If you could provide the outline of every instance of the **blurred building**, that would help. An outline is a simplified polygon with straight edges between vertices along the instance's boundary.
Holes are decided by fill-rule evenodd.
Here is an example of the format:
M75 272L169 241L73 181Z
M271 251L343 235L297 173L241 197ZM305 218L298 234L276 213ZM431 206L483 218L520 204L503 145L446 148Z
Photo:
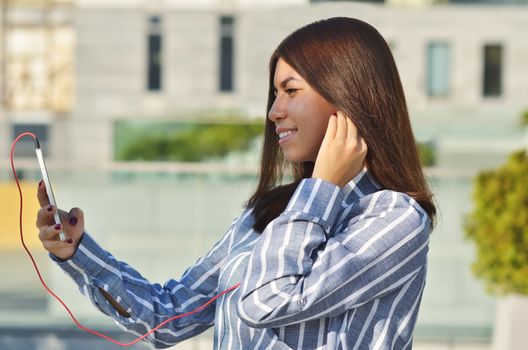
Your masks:
M433 237L429 286L424 299L421 334L443 337L439 334L489 336L493 303L471 278L469 268L470 250L462 238L463 215L469 208L468 194L471 176L481 169L498 165L512 151L523 146L523 135L519 125L520 113L528 107L528 0L482 1L391 0L387 1L231 0L139 0L15 1L2 1L0 92L3 100L0 109L0 157L5 160L13 137L26 129L36 131L47 146L48 158L72 167L82 166L96 169L114 161L115 121L169 119L187 121L207 116L224 115L226 111L250 118L264 118L268 79L268 59L279 42L292 31L314 20L336 16L355 17L372 24L389 42L398 66L416 136L421 141L429 142L436 151L436 166L431 170L434 189L441 206L442 224ZM20 154L33 157L30 141ZM116 189L108 186L107 193Z
M528 13L527 0L507 1L454 1L392 0L387 2L311 1L303 0L259 1L255 0L101 1L89 0L73 1L13 0L3 2L1 90L3 102L1 124L3 158L13 135L28 128L38 130L50 145L49 156L62 162L99 164L113 161L113 129L115 120L159 118L192 119L201 114L228 110L250 117L264 117L268 58L281 39L291 31L313 20L338 15L357 17L374 25L390 43L399 68L417 137L434 144L437 149L437 166L490 166L503 159L504 154L517 146L518 137L509 133L516 128L520 112L528 106L527 90L528 60Z
M52 125L58 120L70 119L72 108L74 89L73 83L74 71L74 29L72 23L72 0L2 0L0 11L0 133L2 157L6 156L13 135L29 130L37 132L46 146L49 137L54 131ZM21 154L34 154L28 145L32 140L24 140L27 145L21 144Z

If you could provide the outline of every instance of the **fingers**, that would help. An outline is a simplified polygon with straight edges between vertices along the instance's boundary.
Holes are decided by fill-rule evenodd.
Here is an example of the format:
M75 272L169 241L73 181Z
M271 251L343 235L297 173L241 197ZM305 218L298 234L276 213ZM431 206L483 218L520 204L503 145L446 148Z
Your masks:
M364 138L360 135L358 135L359 141L360 141L361 149L365 151L365 153L368 149L368 147L366 143Z
M48 207L40 209L38 213L37 226L39 229L39 239L43 242L47 240L58 240L58 235L61 230L68 231L73 231L74 228L81 225L84 219L84 214L80 208L73 208L69 213L59 210L59 215L61 220L61 224L55 224L53 214L55 212L56 208L49 206ZM48 211L50 207L52 210Z
M71 247L73 242L72 243L66 242L68 241L52 240L44 240L46 241L42 241L42 244L45 249L49 251L55 251L59 249L64 248Z
M77 207L71 209L69 213L59 209L59 216L62 224L68 232L70 228L74 228L80 224L82 224L84 219L84 215L83 211L79 208L75 208ZM37 214L36 226L40 229L47 226L52 226L56 224L54 220L54 213L58 209L51 205L49 205L40 209Z
M44 182L42 179L39 183L38 189L37 192L37 197L41 207L45 207L49 205L50 204L48 196L45 187Z
M312 174L312 177L319 178L342 187L352 180L363 169L367 150L366 144L353 120L342 111L338 111L336 114L331 116L327 127L326 134L317 156Z
M358 131L351 118L346 117L347 127L347 137L346 135L347 140L355 140L357 139L359 144L359 138Z
M48 225L55 224L54 218L54 214L57 209L57 208L51 205L47 205L49 206L43 207L38 211L37 216L36 226L39 227L44 225ZM59 211L59 217L61 218L61 222L64 222L67 217L68 219L68 214L62 210L58 209Z
M335 137L336 140L341 140L345 141L347 138L347 129L348 131L347 123L347 119L349 119L343 112L339 111L337 111L337 129Z
M79 208L75 207L70 210L70 211L67 216L67 223L66 225L73 227L77 226L78 223L84 221L84 214L82 210Z
M367 145L364 139L358 130L351 118L348 117L343 114L347 126L346 135L347 144L351 145L358 151L362 152L367 150Z
M45 225L40 227L39 234L39 239L43 242L51 240L59 240L57 236L58 236L62 228L62 225L58 224L54 224L56 225L51 225L49 226Z
M327 128L325 136L326 141L327 140L333 140L335 137L337 129L337 116L336 114L332 114L330 117Z
M54 223L54 219L53 214L54 216L55 209L53 206L50 205L43 207L38 211L36 225L38 229L42 226L46 225L50 225Z
M343 115L345 120L346 120L346 140L349 141L356 141L355 145L361 148L367 147L366 146L366 144L363 137L362 137L354 123L351 118L347 117L348 116Z

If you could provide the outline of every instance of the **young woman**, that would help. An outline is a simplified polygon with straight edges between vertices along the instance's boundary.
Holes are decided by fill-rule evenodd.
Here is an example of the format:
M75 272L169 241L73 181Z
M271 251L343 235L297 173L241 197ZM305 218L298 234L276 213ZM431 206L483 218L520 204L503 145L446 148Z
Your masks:
M240 282L240 287L216 300L214 304L192 316L176 320L149 336L148 340L156 347L167 347L215 326L214 349L407 349L412 347L413 332L425 283L429 237L435 217L435 206L422 172L397 69L388 46L380 34L369 24L353 18L331 18L312 23L294 32L283 40L271 57L266 126L259 183L246 208L208 254L187 270L179 280L169 280L163 285L150 283L131 267L101 248L85 230L82 210L75 208L68 213L61 211L62 225L53 225L53 213L58 209L50 206L43 186L39 185L38 196L42 207L37 218L40 239L52 258L77 284L82 292L102 311L135 335L142 335L171 316L194 310L222 291ZM62 228L71 239L62 243L57 237Z

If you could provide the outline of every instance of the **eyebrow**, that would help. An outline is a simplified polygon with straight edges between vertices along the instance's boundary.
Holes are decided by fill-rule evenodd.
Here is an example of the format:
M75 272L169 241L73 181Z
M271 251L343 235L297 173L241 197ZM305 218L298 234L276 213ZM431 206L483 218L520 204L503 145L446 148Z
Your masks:
M292 80L299 81L299 80L295 78L290 76L290 77L285 78L280 84L281 88L284 88L289 81ZM277 91L277 89L274 85L273 87L273 91Z

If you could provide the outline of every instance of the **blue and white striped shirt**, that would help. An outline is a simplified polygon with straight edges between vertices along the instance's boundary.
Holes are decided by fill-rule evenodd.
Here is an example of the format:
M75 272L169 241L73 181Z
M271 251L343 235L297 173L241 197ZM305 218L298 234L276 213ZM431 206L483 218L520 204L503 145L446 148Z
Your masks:
M250 209L245 209L210 252L187 270L179 280L169 280L163 285L149 282L128 264L119 261L100 247L87 232L73 257L63 262L51 256L66 273L71 276L82 292L104 313L112 317L124 328L134 335L140 336L170 317L196 309L220 292L240 282L240 287L216 300L214 304L194 315L173 321L146 338L156 347L165 348L196 335L214 325L214 349L410 349L425 281L430 228L428 216L415 200L403 193L382 189L369 172L365 170L342 188L320 179L304 179L299 185L284 212L270 223L260 235L252 229L254 220ZM98 289L105 289L131 316L120 316Z

